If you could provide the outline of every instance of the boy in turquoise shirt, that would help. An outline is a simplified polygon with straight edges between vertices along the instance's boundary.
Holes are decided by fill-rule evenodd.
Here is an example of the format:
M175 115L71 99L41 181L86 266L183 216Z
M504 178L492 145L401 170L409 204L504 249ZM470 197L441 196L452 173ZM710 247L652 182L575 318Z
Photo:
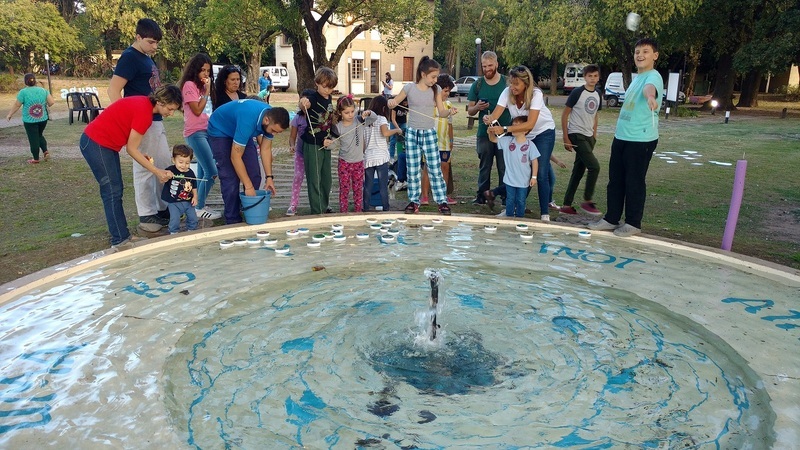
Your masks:
M662 76L653 68L659 56L658 45L654 39L644 38L636 42L634 59L639 74L626 91L625 101L620 112L612 145L609 166L609 180L607 188L607 211L604 218L589 224L589 228L597 230L613 230L615 235L623 237L631 236L641 232L641 224L646 196L646 175L651 158L658 143L658 113L664 88ZM620 222L624 208L625 223Z

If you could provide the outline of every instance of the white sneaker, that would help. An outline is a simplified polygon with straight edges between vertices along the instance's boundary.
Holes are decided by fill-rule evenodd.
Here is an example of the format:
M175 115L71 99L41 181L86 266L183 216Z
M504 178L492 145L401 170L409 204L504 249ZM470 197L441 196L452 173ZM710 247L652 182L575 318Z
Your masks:
M619 225L615 225L608 222L604 219L597 220L599 221L589 223L587 227L593 230L604 231L612 231L619 227Z
M287 209L286 216L294 216L296 213L296 207L292 206L291 206Z
M624 224L613 231L614 235L620 237L629 237L641 233L641 229L640 229L628 224Z
M550 215L548 214L543 214L540 219L541 221L546 222L550 222Z
M213 220L222 218L221 213L209 209L204 207L199 209L195 207L195 211L198 218Z
M495 216L497 217L507 217L505 208L503 208L503 209L500 213Z

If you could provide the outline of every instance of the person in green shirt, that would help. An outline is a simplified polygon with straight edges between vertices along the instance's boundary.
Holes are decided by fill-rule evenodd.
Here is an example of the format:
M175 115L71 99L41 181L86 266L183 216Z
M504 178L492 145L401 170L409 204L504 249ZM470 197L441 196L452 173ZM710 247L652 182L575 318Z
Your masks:
M650 161L658 142L658 113L664 88L663 79L654 66L659 56L658 46L655 40L648 38L642 38L635 45L634 58L638 74L626 91L625 100L620 112L612 145L609 166L609 181L607 187L607 210L605 217L588 225L590 229L613 231L616 236L627 237L640 233L646 195L646 176ZM625 222L620 222L624 210Z
M25 88L21 89L14 104L6 117L9 122L18 109L22 108L22 120L28 138L33 159L28 160L28 164L38 164L40 160L40 149L45 159L49 158L47 142L43 134L49 118L47 107L55 103L53 98L48 91L37 85L34 73L27 73L24 77Z

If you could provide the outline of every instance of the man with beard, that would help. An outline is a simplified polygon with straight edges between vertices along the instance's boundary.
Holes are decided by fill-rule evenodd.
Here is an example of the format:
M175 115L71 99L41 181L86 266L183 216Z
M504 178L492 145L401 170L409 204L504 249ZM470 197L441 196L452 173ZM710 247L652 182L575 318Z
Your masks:
M468 97L469 104L467 110L469 116L479 115L477 134L476 150L479 158L479 167L477 195L472 203L477 205L486 204L486 200L483 193L491 188L491 174L494 158L496 161L498 179L501 183L504 176L505 168L502 151L488 139L487 125L483 123L483 117L494 109L502 92L506 86L506 77L498 72L498 64L496 52L486 50L481 57L481 64L483 75L471 87ZM507 109L498 120L502 126L510 125L510 116Z

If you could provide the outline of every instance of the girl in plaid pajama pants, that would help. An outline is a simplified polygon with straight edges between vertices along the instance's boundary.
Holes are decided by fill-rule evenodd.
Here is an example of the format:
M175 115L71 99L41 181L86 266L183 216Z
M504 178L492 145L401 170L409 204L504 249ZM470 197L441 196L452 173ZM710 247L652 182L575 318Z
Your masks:
M440 71L439 63L425 55L421 59L417 69L416 84L407 84L395 98L389 101L389 107L394 108L405 99L408 99L409 111L405 144L407 164L408 194L410 202L404 212L412 214L418 212L420 203L422 158L424 154L431 183L432 192L440 213L446 215L451 214L446 195L446 185L441 170L435 120L433 116L434 108L438 110L440 117L445 118L458 112L455 108L447 109L442 102L436 82Z

